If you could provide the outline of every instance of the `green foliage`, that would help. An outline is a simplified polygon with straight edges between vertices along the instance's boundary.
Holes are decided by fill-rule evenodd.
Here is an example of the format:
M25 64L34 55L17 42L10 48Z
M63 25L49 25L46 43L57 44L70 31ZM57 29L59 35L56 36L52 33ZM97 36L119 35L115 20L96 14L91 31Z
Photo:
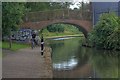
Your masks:
M66 3L60 2L28 2L27 1L26 6L29 10L30 12L41 11L53 10L58 9L66 9L70 7L68 6L72 3L68 2L64 2Z
M26 3L12 2L3 2L2 5L2 35L4 36L8 36L9 35L11 30L17 30L17 28L18 28L20 23L22 22L22 18L24 14L25 10L24 4Z
M13 45L10 50L16 51L17 50L24 48L31 47L27 44L22 44L24 43L20 44L22 43L17 43L13 42L13 44L11 45ZM2 42L2 48L5 49L9 49L9 45L8 47L9 43L10 42ZM0 46L0 48L1 48L1 47Z
M79 29L76 27L72 25L66 24L52 24L54 25L49 25L47 28L48 31L51 32L63 32L70 33L68 32L75 34L75 33L78 34L80 33Z
M51 32L64 32L64 26L61 24L56 24L52 25L49 25L47 28L48 31Z
M85 35L81 32L80 32L78 28L72 25L66 24L59 24L59 27L57 26L58 24L54 24L50 26L48 26L48 27L43 29L42 34L43 32L44 37L48 37L46 38L50 37L48 38L53 37L57 37L70 36L83 36ZM61 26L62 28L63 26L64 30L63 32L59 30L61 30ZM54 28L58 27L57 29ZM50 30L51 31L48 30L49 28ZM54 27L53 28L53 26L54 26ZM41 33L40 32L40 34L41 34Z
M27 2L25 6L25 7L29 9L30 12L39 11L43 11L48 10L48 9L50 5L50 3L44 2Z
M78 5L80 5L80 10L85 11L89 10L90 8L90 3L80 2L82 3Z
M72 34L80 34L81 33L81 34L83 33L78 30L80 29L76 27L75 26L67 24L65 24L65 32L68 33L70 32Z
M99 48L110 49L116 49L114 50L119 49L120 49L120 19L117 17L119 16L117 16L113 13L105 13L101 15L100 19L96 25L95 26L93 30L90 34L89 38L92 43L96 45L95 46Z

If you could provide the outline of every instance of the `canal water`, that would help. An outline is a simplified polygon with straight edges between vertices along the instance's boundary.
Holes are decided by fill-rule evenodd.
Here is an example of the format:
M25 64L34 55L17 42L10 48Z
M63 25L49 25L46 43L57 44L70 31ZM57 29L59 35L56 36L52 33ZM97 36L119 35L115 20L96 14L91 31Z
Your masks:
M52 57L53 73L53 77L56 78L116 78L120 77L117 75L119 74L118 69L118 57L119 51L115 51L101 50L97 50L94 48L88 48L81 46L82 42L82 38L80 37L65 37L67 38L62 38L48 39L47 41L48 45L52 48Z

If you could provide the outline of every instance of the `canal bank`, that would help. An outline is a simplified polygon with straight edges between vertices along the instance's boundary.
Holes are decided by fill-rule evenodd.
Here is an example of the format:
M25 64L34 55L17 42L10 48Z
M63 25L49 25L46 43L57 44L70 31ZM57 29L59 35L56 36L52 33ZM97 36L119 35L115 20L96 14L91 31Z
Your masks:
M47 74L51 75L49 76L51 77L45 77L48 78L53 78L53 72L52 61L51 57L52 49L49 47L45 47L44 56L45 65L47 70Z
M75 35L67 35L57 36L53 36L43 37L46 39L58 38L71 37L85 37L83 35L77 34Z

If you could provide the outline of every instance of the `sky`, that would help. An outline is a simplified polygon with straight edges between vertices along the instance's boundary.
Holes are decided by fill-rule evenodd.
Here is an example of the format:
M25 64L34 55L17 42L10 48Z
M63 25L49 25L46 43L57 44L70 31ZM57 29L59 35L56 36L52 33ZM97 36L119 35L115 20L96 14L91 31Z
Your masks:
M92 2L90 1L95 2L119 2L120 0L69 0L69 1L74 3L74 5L70 5L71 10L72 9L77 8L79 8L77 4L78 4L78 3L83 1L84 2ZM66 1L68 0L64 0Z
M89 0L74 0L71 2L75 5L70 5L70 6L71 9L78 8L80 7L76 4L79 4L79 2L83 2L81 1L86 2L87 2L88 4Z
M27 2L25 1L32 2L73 2L71 1L76 2L80 2L83 0L4 0L0 0L2 2ZM116 2L120 1L120 0L84 0L83 1L87 2L89 1L96 2Z

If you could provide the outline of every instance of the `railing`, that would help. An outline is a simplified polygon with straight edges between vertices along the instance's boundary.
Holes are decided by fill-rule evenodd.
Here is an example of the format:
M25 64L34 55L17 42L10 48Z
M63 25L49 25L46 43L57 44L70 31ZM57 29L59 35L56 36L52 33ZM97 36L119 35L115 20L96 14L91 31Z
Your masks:
M39 21L51 20L60 19L80 19L91 20L91 12L88 10L84 11L76 10L72 10L66 9L68 10L59 10L45 11L34 12L30 12L25 15L24 21L29 22L30 21L34 22Z

